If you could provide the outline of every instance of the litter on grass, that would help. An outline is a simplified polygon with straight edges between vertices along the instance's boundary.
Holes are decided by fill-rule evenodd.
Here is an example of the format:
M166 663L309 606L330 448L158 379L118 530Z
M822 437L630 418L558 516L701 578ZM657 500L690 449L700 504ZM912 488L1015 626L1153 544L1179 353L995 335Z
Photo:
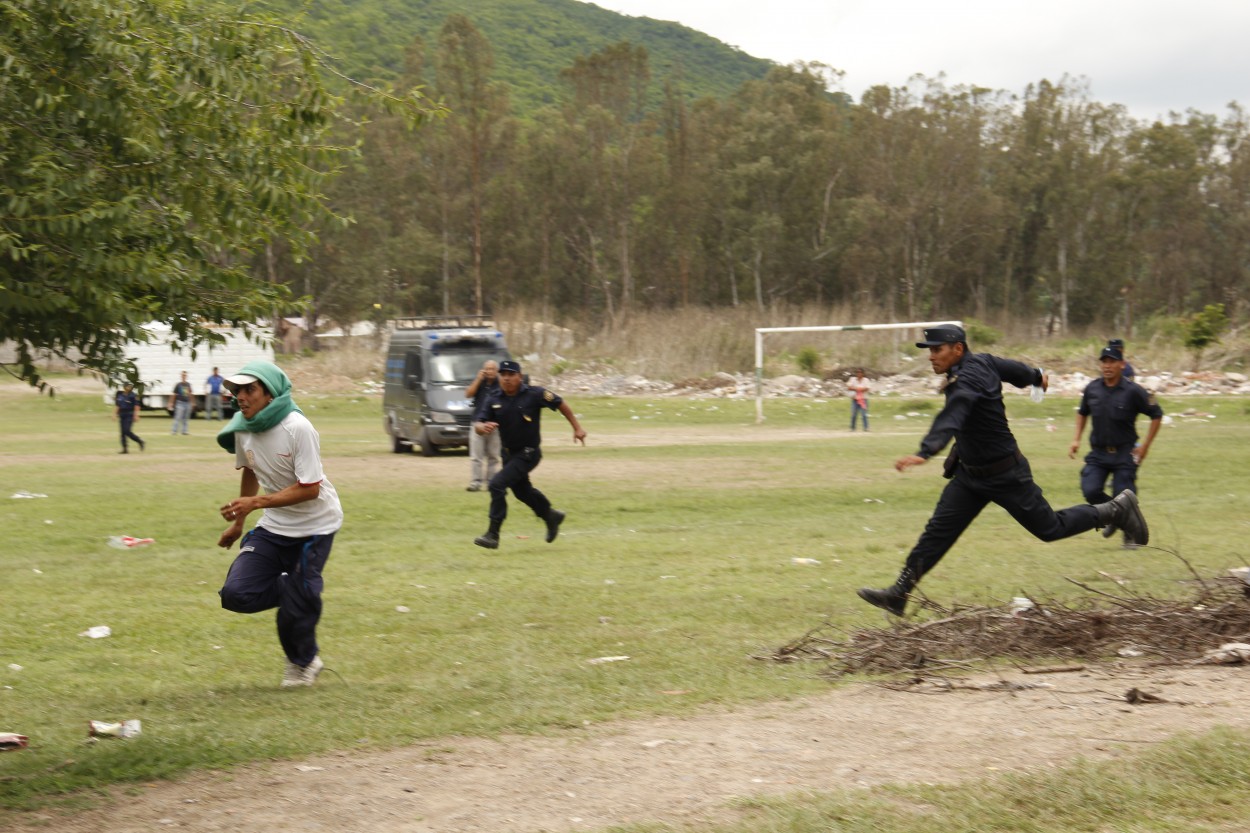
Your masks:
M0 751L9 751L28 747L28 737L20 734L8 732L0 732Z
M79 633L80 636L96 639L108 637L111 635L111 628L105 625L91 627L84 631Z
M106 737L127 738L135 737L141 734L141 721L133 719L119 722L89 721L89 737L96 738Z
M19 490L19 491L11 495L11 499L28 499L47 498L48 495L40 493L35 493L23 490Z
M600 664L630 660L631 656L606 656L587 660L587 664Z
M128 549L155 543L155 539L151 538L142 538L131 536L112 536L107 539L108 546L118 549Z

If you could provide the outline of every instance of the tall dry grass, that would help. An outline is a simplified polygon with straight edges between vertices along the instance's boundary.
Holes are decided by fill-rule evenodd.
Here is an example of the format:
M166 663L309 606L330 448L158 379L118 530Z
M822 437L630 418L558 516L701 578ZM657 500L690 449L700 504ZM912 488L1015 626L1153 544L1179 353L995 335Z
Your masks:
M589 316L566 315L544 316L539 308L520 305L503 310L494 320L506 337L512 353L526 361L526 371L548 379L570 370L587 370L673 381L707 377L718 372L752 374L755 368L755 328L763 327L851 325L889 323L884 313L816 305L778 305L761 312L753 307L714 309L699 307L634 312L620 326L609 326ZM808 372L814 354L817 375L842 377L861 366L873 377L903 373L927 374L929 370L913 343L918 334L914 329L825 333L768 334L765 340L764 372L766 376ZM974 351L984 350L1040 364L1056 372L1095 371L1097 350L1107 337L1124 335L1095 328L1059 335L1044 336L1036 320L968 322ZM302 357L280 357L280 362L330 377L382 380L385 344L357 338L352 344ZM1184 345L1178 328L1143 328L1143 332L1128 338L1129 360L1146 372L1195 370L1195 356ZM1203 353L1200 369L1245 372L1250 365L1250 335L1236 329ZM808 356L808 369L799 359Z

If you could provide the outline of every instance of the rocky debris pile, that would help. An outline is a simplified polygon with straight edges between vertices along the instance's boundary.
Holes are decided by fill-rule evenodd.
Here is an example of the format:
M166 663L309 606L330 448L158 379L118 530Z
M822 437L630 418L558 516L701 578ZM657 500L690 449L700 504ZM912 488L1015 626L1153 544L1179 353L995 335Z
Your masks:
M756 381L753 375L718 372L708 377L671 382L651 380L639 375L625 375L599 371L567 370L546 383L563 393L597 396L680 396L701 399L753 399L756 395ZM1200 395L1250 395L1250 379L1240 372L1163 372L1139 375L1136 380L1154 394L1169 396ZM792 374L762 380L763 396L770 398L835 398L849 395L842 375L822 378ZM871 396L931 396L938 393L942 379L932 374L909 373L881 376L872 380ZM1079 371L1068 374L1051 373L1049 395L1078 397L1094 376ZM1006 386L1005 391L1027 395L1029 391Z

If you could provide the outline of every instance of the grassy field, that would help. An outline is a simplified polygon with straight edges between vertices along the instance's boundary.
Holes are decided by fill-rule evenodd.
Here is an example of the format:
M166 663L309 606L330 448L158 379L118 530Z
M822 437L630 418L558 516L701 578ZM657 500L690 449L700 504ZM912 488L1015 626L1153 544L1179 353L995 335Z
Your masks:
M570 518L555 545L542 542L542 524L515 502L497 553L472 546L485 527L487 496L465 492L469 460L461 453L431 459L390 453L376 397L304 395L297 400L321 432L327 473L338 489L348 517L329 561L321 642L328 671L312 690L281 691L282 663L270 613L246 617L221 610L216 592L233 555L214 547L222 527L215 508L237 492L238 474L213 439L214 424L195 420L190 437L170 437L167 417L145 417L137 427L149 450L119 457L112 413L96 396L38 397L8 383L0 387L0 518L7 535L0 567L0 730L30 735L32 749L0 756L0 809L79 800L84 789L333 748L383 748L452 734L494 735L806 694L828 687L812 667L777 665L750 660L822 622L869 626L884 620L854 596L856 586L888 583L921 529L943 483L937 463L900 475L890 464L916 447L937 403L877 397L872 434L845 434L846 401L770 401L766 424L755 426L753 402L569 398L590 435L587 448L574 447L563 419L549 414L536 482ZM1244 564L1250 494L1244 489L1250 409L1242 399L1175 399L1161 403L1172 415L1141 475L1142 500L1158 550L1125 551L1093 534L1042 545L992 506L922 587L940 602L1005 600L1022 591L1068 600L1085 593L1063 577L1111 588L1109 573L1141 592L1172 597L1189 593L1180 553L1205 575ZM1042 406L1010 399L1015 430L1049 499L1057 507L1079 502L1078 462L1067 459L1075 400L1050 398ZM87 720L142 719L145 733L133 741L84 746ZM110 535L153 537L156 544L128 551L107 546ZM112 637L92 640L78 634L94 625L109 625ZM631 661L592 666L587 659L619 654ZM19 490L47 496L16 500Z

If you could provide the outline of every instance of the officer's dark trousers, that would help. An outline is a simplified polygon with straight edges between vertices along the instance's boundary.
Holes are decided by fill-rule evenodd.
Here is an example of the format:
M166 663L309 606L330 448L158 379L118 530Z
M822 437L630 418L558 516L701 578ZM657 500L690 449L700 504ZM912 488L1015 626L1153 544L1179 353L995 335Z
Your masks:
M919 540L908 556L906 566L917 581L937 564L986 505L992 502L1004 508L1015 520L1036 537L1044 541L1058 540L1095 528L1097 524L1097 510L1091 505L1079 505L1056 512L1043 497L1042 490L1034 481L1027 460L1022 459L1002 474L984 478L973 477L961 466L942 492L935 510Z
M488 518L493 522L502 524L507 515L506 491L511 488L516 498L531 508L538 517L545 518L551 507L551 503L542 492L535 488L530 481L529 474L539 463L542 457L540 448L531 448L515 452L504 449L502 453L502 468L490 479L489 488L491 500Z
M142 440L133 432L134 414L121 414L119 417L121 440L121 445L123 450L127 450L127 439L132 440L137 443L142 443Z
M1089 504L1100 504L1108 501L1127 488L1137 492L1136 482L1137 466L1132 457L1132 448L1127 446L1113 453L1098 449L1092 450L1084 459L1085 464L1081 472L1080 483L1083 495ZM1106 494L1104 490L1109 475L1112 482L1112 495Z
M295 539L276 534L257 526L243 538L239 554L230 567L220 594L223 608L239 613L252 613L277 608L276 620L279 640L288 660L303 667L319 654L315 633L322 609L321 595L323 588L322 570L330 553L335 533Z

